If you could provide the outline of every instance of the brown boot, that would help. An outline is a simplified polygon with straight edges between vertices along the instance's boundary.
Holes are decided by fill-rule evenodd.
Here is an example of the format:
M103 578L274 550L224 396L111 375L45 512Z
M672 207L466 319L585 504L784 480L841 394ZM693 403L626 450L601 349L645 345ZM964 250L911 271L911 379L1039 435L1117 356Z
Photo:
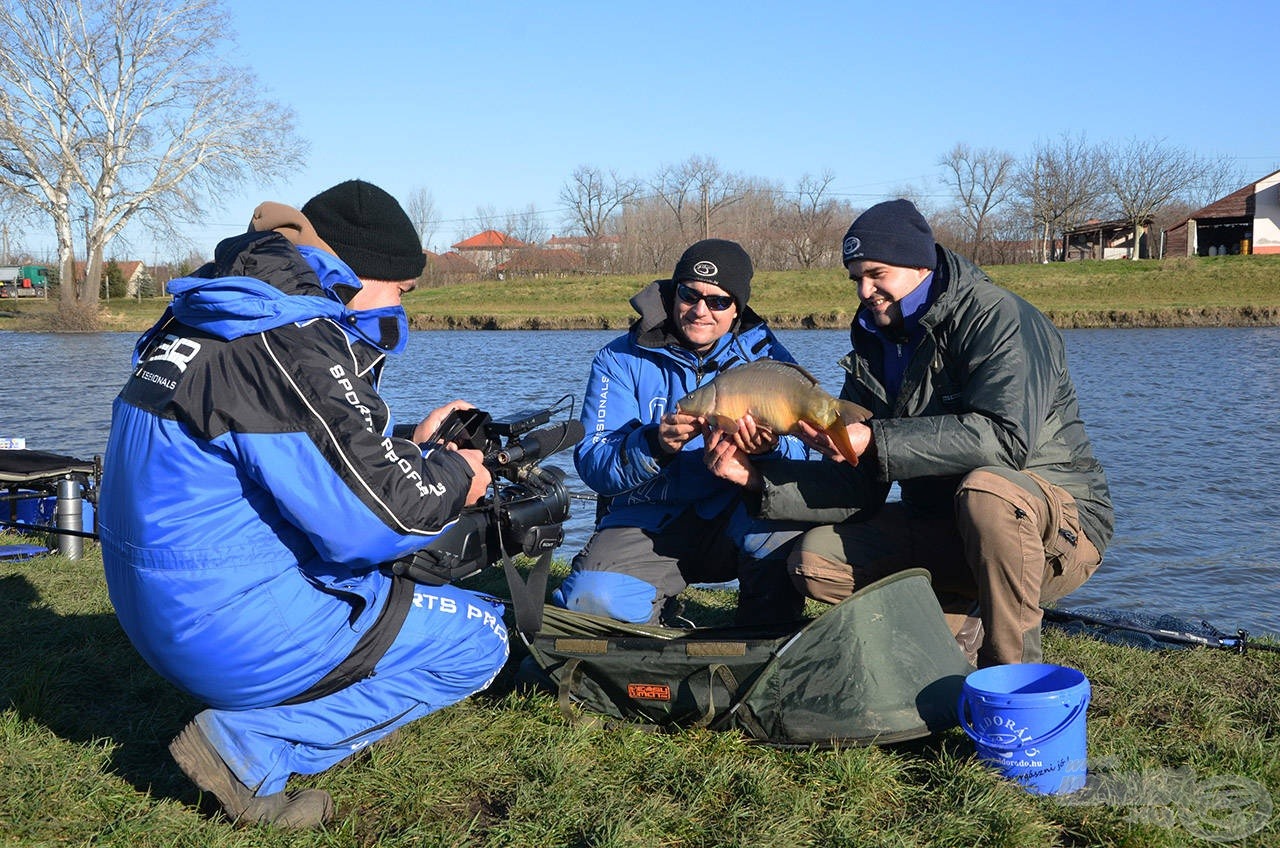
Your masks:
M269 824L286 829L303 829L319 827L330 819L334 811L332 800L328 793L321 790L304 790L296 793L283 791L259 798L235 776L198 725L193 720L171 742L169 748L172 757L197 787L214 795L228 815L238 824Z

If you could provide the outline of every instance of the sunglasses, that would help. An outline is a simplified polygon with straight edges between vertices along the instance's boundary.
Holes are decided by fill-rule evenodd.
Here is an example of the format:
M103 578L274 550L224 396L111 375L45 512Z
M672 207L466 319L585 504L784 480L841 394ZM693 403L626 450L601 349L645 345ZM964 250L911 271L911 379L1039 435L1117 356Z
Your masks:
M677 285L676 292L678 299L687 305L695 305L702 300L712 312L722 312L734 305L734 300L731 296L706 294L701 293L687 285L682 283Z

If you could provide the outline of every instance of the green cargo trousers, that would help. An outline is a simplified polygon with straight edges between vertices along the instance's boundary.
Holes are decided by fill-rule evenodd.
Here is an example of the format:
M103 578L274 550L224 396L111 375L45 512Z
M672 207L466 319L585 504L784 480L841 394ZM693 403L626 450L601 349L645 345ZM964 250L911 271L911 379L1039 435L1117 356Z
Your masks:
M889 502L871 519L816 527L806 532L789 556L788 568L795 585L805 596L834 604L874 581L910 567L926 568L945 611L962 611L976 600L983 634L976 656L977 666L1041 661L1040 632L1042 603L1060 598L1080 587L1098 568L1102 556L1081 530L1077 506L1071 494L1033 474L1000 467L985 467L966 474L955 494L953 514L922 516L902 502ZM948 616L956 630L961 616Z

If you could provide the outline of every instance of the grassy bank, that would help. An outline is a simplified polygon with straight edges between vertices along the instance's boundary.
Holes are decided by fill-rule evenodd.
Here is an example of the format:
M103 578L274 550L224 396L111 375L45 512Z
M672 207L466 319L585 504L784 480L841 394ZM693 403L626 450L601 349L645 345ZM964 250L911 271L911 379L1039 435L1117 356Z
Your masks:
M85 558L74 563L52 555L0 568L0 845L185 846L728 846L1179 846L1204 843L1195 834L1237 833L1263 826L1233 844L1255 846L1280 843L1280 826L1255 804L1244 811L1227 789L1238 779L1280 789L1280 654L1208 651L1147 652L1054 633L1046 634L1046 659L1084 669L1094 688L1088 719L1089 757L1133 781L1116 803L1084 806L1030 795L1000 779L974 759L972 745L958 729L921 743L832 751L785 752L748 745L735 735L704 732L661 735L568 722L547 695L513 693L501 681L491 691L429 717L322 775L292 783L328 789L338 802L337 818L325 832L292 834L233 829L222 817L205 818L192 809L197 795L167 756L166 743L199 708L142 665L118 627L106 595L97 546L87 544Z
M1121 260L1002 266L987 269L992 278L1047 312L1060 327L1126 327L1280 325L1280 255L1272 256L1230 256L1130 262ZM483 281L415 291L404 299L414 329L620 329L633 318L628 299L653 278L649 276L582 277ZM779 328L846 328L856 304L852 286L839 269L820 269L802 272L760 272L753 283L752 306ZM0 330L58 330L55 301L0 301ZM142 331L163 311L165 298L114 301L103 305L102 329Z

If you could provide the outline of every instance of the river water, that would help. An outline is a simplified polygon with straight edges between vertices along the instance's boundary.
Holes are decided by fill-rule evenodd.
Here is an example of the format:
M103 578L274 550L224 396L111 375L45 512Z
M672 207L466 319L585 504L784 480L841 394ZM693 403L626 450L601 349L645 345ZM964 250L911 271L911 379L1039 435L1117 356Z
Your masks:
M1096 453L1107 469L1117 513L1116 536L1097 575L1062 603L1069 606L1094 605L1204 619L1223 629L1280 636L1280 327L1140 330L1069 330L1064 333L1085 419ZM415 420L442 402L463 397L497 416L553 404L567 394L579 403L593 353L617 334L613 331L415 331L406 354L393 362L384 376L383 391L399 421ZM25 437L28 447L90 459L105 448L111 401L128 374L134 334L56 335L0 332L0 437ZM849 348L846 331L780 331L792 354L835 393L843 380L837 361ZM566 451L547 463L566 469L575 498L561 554L572 555L590 535L593 507Z

